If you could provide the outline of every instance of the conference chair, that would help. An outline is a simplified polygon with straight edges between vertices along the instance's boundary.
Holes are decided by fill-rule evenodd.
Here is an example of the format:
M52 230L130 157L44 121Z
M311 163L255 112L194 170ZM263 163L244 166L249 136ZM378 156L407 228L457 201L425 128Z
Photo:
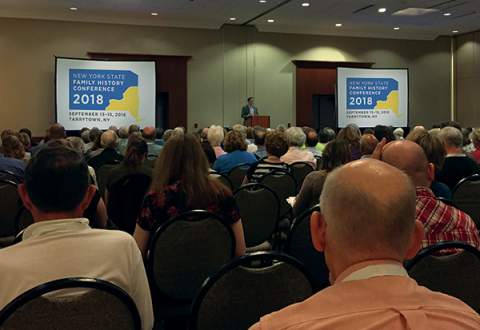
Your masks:
M247 251L270 250L273 246L267 241L272 239L277 229L279 217L280 202L275 192L266 186L261 184L247 184L238 189L234 194L235 201L239 209L243 227ZM259 207L251 207L255 205Z
M463 179L453 188L452 193L454 203L457 207L471 216L477 226L478 229L480 229L480 175L476 174Z
M264 315L278 310L294 303L302 301L309 297L313 294L313 286L309 275L300 262L293 258L284 254L269 252L257 252L234 260L205 281L204 285L194 301L190 329L197 330L242 330L247 329L256 322Z
M108 191L107 212L110 220L116 225L118 229L128 233L133 234L138 216L143 202L144 197L150 187L151 181L151 177L145 174L138 173L126 175L119 179L111 185Z
M276 169L267 174L260 178L259 184L260 183L268 187L274 191L277 195L280 201L280 218L290 217L292 212L292 207L288 204L287 199L292 196L296 196L296 190L297 184L295 179L293 175L286 170Z
M227 176L230 180L233 185L233 191L234 191L241 187L248 171L251 165L247 164L241 164L233 168L228 172Z
M168 320L177 319L181 320L190 316L192 300L206 278L216 272L225 264L234 258L236 244L234 235L229 225L225 225L217 215L201 210L194 210L182 214L170 220L157 229L150 242L146 263L154 301L156 319Z
M105 198L105 192L106 186L110 173L116 166L116 164L108 164L102 166L96 170L96 172L98 187L100 194L102 198Z
M285 253L299 260L311 274L315 290L318 291L323 289L330 285L329 278L329 271L325 262L325 258L323 253L317 251L314 247L311 239L310 222L310 217L313 212L320 211L319 205L316 205L305 211L300 215L294 219L291 228L285 247Z
M467 304L477 312L480 312L480 288L478 284L480 277L480 251L474 247L464 243L452 241L439 243L422 249L415 258L405 263L410 276L420 284L434 291L438 291L455 297L461 300ZM443 255L437 255L446 250L449 252L461 251L453 254Z
M27 291L16 298L0 311L0 329L9 330L20 329L24 330L53 329L86 330L97 329L110 330L141 330L141 319L134 301L124 290L109 282L92 278L64 278L39 285Z
M209 175L213 178L218 180L230 190L233 191L233 184L229 178L229 177L223 174L212 170Z
M18 184L23 182L23 178L12 172L7 170L0 170L0 180L9 180L14 182Z
M314 171L314 168L309 163L299 161L301 162L295 162L291 164L290 165L291 172L295 179L297 184L297 193L299 192L302 186L303 182L305 178L310 172Z
M4 179L0 179L0 247L10 246L14 242L15 236L15 218L18 212L22 206L22 202L18 194L17 189L17 183L13 181Z
M323 162L323 160L322 156L314 156L315 160L316 158L317 168L315 169L320 170L321 170Z

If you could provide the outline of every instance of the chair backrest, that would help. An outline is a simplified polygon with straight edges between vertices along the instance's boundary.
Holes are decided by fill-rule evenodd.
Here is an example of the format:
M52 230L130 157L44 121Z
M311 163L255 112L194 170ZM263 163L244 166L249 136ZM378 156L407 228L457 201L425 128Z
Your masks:
M450 199L448 199L444 197L437 197L436 199L448 205L456 208L456 206L454 202Z
M438 291L455 297L461 300L480 313L480 288L478 284L480 277L480 251L471 246L461 242L443 242L428 247L424 249L413 259L406 263L406 268L410 276L415 279L418 283L434 291ZM450 250L453 249L462 250L456 254L443 255L434 255L443 250Z
M315 170L314 169L309 163L305 162L295 162L291 164L290 163L290 168L293 175L296 181L297 185L297 192L301 190L300 189L306 176L311 172Z
M317 166L317 170L321 170L323 164L323 160L322 156L314 156L316 160Z
M229 177L221 173L215 172L211 172L209 175L213 178L217 179L218 180L223 184L230 190L233 192L233 184L230 180Z
M310 273L315 286L315 290L320 290L330 285L329 280L329 271L325 262L325 258L323 253L317 251L314 247L311 239L310 222L310 217L313 212L320 211L319 205L316 205L307 210L293 220L290 232L285 247L285 253L294 257L300 261Z
M118 165L108 164L102 166L96 170L96 174L98 186L99 191L102 198L106 197L105 196L105 192L106 186L110 172Z
M214 330L247 329L264 315L278 310L294 303L302 301L313 294L312 285L308 274L304 269L300 262L289 256L283 254L267 252L258 252L238 258L224 267L217 273L208 279L195 299L193 306L191 329L202 330Z
M228 175L227 175L233 185L233 191L234 191L241 187L242 184L251 165L247 164L241 164L229 170Z
M0 237L15 236L15 218L18 212L23 204L18 194L17 187L17 183L10 180L0 179Z
M236 191L234 195L235 200L240 212L244 232L246 247L252 247L260 244L271 238L277 227L279 216L280 206L280 202L275 192L266 186L261 184L249 184L243 186ZM260 207L251 207L257 205Z
M72 330L109 329L113 330L130 329L141 330L141 320L135 303L127 293L116 285L103 280L86 278L66 278L45 283L27 291L19 296L6 306L0 313L0 329L21 329L25 330L42 329L68 329Z
M23 182L23 178L12 172L7 170L0 170L0 179L9 180L14 182L18 184L19 183Z
M460 209L470 215L480 230L480 175L476 174L463 179L454 187L452 192L453 200L454 204Z
M292 174L287 171L283 170L274 170L261 178L259 183L263 184L273 190L277 195L280 201L280 217L283 217L287 214L291 212L291 206L286 202L287 198L292 196L296 196L296 181Z
M214 273L233 258L235 253L235 239L230 226L225 225L218 216L208 212L199 210L194 210L180 215L170 220L158 229L151 240L147 257L147 269L150 279L159 295L175 300L182 301L192 300L206 278Z
M109 187L108 196L107 212L110 220L121 230L133 234L138 216L143 202L144 197L148 190L151 182L151 177L145 174L138 173L126 175L116 181Z

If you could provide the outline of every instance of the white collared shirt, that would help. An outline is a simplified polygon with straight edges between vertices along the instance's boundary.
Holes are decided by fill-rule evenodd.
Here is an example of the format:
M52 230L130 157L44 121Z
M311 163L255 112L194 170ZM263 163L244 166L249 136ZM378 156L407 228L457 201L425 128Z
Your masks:
M111 282L125 290L135 302L141 316L143 329L153 329L153 312L150 292L141 254L133 238L126 233L120 231L93 229L89 227L87 218L69 219L42 221L34 223L25 230L22 242L0 250L0 281L1 285L0 304L0 309L22 293L45 282L68 277L82 277L97 278Z

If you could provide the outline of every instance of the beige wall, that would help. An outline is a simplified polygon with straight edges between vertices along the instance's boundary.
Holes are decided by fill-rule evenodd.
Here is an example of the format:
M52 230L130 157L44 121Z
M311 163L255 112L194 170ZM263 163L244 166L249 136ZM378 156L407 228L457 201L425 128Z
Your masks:
M480 32L477 32L457 37L455 40L456 44L455 60L456 64L456 119L464 125L478 127L480 126L480 103L478 99L480 84Z
M272 125L295 123L295 68L291 60L349 61L375 62L378 68L410 68L410 125L423 124L428 125L448 119L450 110L450 43L448 37L432 41L413 41L315 36L258 32L253 28L228 26L218 30L184 29L29 20L0 19L0 127L31 127L35 134L41 134L54 119L54 56L85 57L87 52L100 52L175 55L191 55L192 59L188 66L188 127L192 128L195 122L202 126L214 123L231 125L239 121L239 112L247 96L254 96L261 112L271 115Z

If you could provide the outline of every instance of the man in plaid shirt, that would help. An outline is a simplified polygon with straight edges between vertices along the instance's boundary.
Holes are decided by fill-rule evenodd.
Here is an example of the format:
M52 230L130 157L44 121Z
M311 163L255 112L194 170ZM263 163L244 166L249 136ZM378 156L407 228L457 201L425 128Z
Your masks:
M423 150L420 146L413 142L409 141L396 141L388 144L383 148L382 155L382 160L404 171L411 179L416 187L416 219L423 223L425 229L425 238L422 243L424 247L444 241L460 241L468 244L480 249L480 238L475 224L469 215L438 200L429 187L434 179L435 168L433 164L429 163Z

